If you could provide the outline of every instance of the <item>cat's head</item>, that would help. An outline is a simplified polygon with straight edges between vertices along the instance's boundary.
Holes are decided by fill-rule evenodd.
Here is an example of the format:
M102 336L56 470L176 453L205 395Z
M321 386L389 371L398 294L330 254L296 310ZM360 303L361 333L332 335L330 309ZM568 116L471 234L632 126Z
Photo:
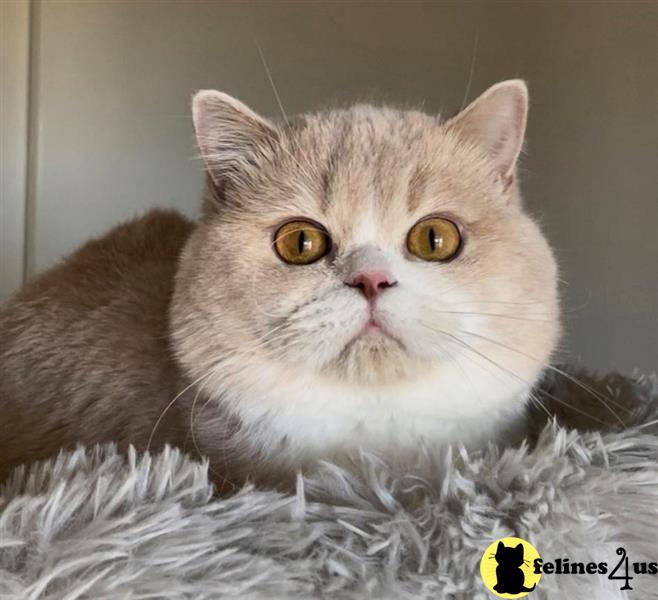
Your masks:
M502 565L510 567L514 567L521 566L524 562L524 549L522 543L514 547L510 546L510 547L505 546L501 540L498 544L497 549L495 554L495 558L499 565Z
M480 388L478 377L526 389L533 384L554 348L559 328L555 261L542 233L521 206L515 168L523 142L527 109L527 91L523 81L509 81L495 85L455 117L447 120L420 112L357 105L347 109L306 114L275 123L260 116L235 99L217 91L200 91L193 100L195 131L208 176L203 217L182 258L172 316L175 351L193 378L230 381L233 376L256 382L276 372L288 380L331 381L349 387L390 386L449 370L466 390ZM480 410L486 410L486 399L481 399Z

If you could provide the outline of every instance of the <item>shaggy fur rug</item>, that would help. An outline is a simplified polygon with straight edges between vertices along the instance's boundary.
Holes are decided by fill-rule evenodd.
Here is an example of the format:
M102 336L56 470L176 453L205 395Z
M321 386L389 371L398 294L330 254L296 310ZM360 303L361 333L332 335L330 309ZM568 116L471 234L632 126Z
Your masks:
M546 409L563 422L549 421L542 408L531 412L528 443L506 450L492 446L474 454L455 447L438 456L421 456L413 472L401 472L371 456L363 456L350 473L328 463L313 479L299 480L296 496L247 488L230 498L216 499L207 478L207 467L170 448L154 456L120 455L111 447L78 450L26 468L19 468L0 490L0 598L140 598L382 598L491 599L479 576L479 563L485 549L493 540L512 535L531 541L545 561L568 557L570 561L618 563L617 547L626 548L631 576L633 562L658 561L658 388L655 378L625 379L613 376L585 383L596 388L590 392L568 380L546 382L538 395ZM658 598L658 575L635 575L630 582L633 591L621 591L624 582L601 575L544 575L530 598L581 599ZM591 394L605 393L610 411Z

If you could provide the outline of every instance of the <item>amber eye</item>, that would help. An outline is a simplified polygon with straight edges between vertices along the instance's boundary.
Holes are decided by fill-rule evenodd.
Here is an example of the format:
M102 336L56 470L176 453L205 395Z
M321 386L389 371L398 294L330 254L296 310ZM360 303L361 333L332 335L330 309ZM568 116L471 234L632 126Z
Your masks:
M407 237L407 247L410 253L426 261L447 261L454 257L460 249L462 241L459 229L453 222L447 219L438 217L431 217L422 220L415 224L410 230Z
M330 249L330 239L327 233L318 225L312 222L299 220L285 223L275 232L274 245L277 253L284 262L296 265L305 265L315 262L327 254Z

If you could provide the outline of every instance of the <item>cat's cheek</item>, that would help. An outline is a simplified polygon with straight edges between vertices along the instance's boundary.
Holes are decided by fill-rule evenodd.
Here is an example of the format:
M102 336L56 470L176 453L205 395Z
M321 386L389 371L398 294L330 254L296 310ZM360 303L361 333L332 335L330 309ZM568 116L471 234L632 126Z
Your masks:
M376 314L381 320L385 328L401 341L409 357L424 362L439 362L446 359L446 334L451 334L458 326L454 315L444 314L439 308L438 303L433 303L426 298L420 298L413 294L401 294L395 297L392 293L390 299L383 299L379 310Z
M280 356L281 361L292 364L299 363L312 370L320 370L340 356L351 342L358 337L367 322L369 314L366 302L347 294L333 294L320 301L311 303L302 310L295 313L295 319L290 322L288 332L284 329L282 335L289 339L289 343L283 345L284 349Z

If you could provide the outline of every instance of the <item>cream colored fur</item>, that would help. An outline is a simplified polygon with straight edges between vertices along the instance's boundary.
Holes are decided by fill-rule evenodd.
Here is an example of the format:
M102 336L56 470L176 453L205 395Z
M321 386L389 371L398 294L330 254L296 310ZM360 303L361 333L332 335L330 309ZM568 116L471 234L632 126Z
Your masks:
M515 174L526 122L527 92L522 81L498 83L453 120L444 121L424 113L358 105L350 109L303 115L281 124L272 124L225 94L203 90L193 100L198 143L210 173L204 218L185 249L178 272L171 318L175 355L201 391L186 401L194 405L195 440L202 452L219 458L239 455L253 457L244 468L256 476L279 466L289 472L323 458L339 458L364 449L402 456L415 451L420 443L432 445L461 442L472 445L494 437L524 411L532 388L553 352L559 332L556 264L543 234L523 209ZM278 225L289 218L309 218L323 224L333 239L333 252L313 265L295 266L283 263L272 249L272 235ZM411 256L405 248L406 233L420 219L434 213L448 216L462 227L464 243L461 254L449 263L428 263ZM358 291L344 284L352 274L369 267L385 268L399 282L379 297L374 314L391 334L360 334L369 316L368 303ZM230 434L221 425L228 416L237 424Z

